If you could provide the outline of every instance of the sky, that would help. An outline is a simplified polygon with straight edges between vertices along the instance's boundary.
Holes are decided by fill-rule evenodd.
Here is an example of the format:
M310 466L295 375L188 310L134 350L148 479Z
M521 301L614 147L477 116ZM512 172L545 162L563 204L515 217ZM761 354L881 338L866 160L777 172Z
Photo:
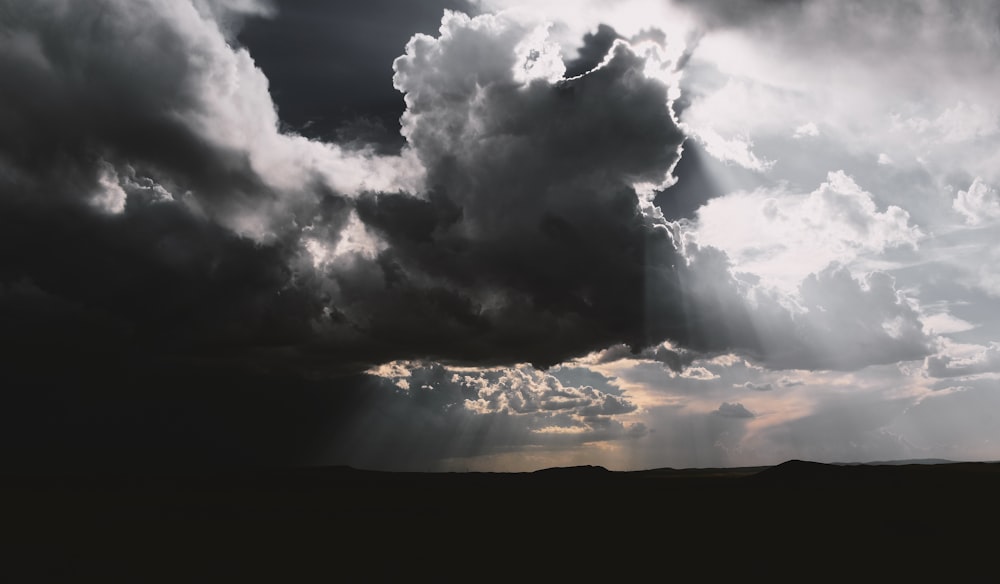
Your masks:
M42 469L111 467L349 465L367 469L421 471L523 471L588 463L616 470L770 465L793 459L840 463L904 459L999 460L1000 454L1000 102L1000 5L990 0L434 0L349 2L309 0L0 0L0 454L8 467Z

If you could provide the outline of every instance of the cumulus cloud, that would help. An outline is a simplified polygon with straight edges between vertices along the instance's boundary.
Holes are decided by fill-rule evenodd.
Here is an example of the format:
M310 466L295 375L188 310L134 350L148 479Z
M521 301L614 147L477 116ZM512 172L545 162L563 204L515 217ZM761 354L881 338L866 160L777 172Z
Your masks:
M639 350L631 348L623 344L618 344L578 359L578 362L589 364L598 364L611 363L625 359L639 360L659 363L674 373L688 373L690 364L700 357L700 353L676 347L667 342Z
M129 166L178 193L190 193L190 204L235 232L263 241L286 232L318 203L317 184L348 194L367 188L395 188L412 185L420 178L401 179L415 167L279 132L278 116L268 93L268 82L244 49L232 47L221 16L259 13L259 5L251 2L215 2L109 1L97 5L48 1L8 8L0 43L21 49L3 51L2 67L7 78L0 100L11 115L5 116L2 148L8 163L22 170L51 199L57 196L86 196L96 190L104 208L120 212L123 205L113 177Z
M762 357L768 352L749 321L750 292L708 248L677 250L678 226L664 220L647 195L672 183L684 136L671 109L677 78L670 52L655 39L630 42L614 38L596 68L570 79L547 25L517 13L477 16L446 12L438 36L415 35L395 64L394 84L406 101L401 129L408 145L398 157L348 149L281 132L266 79L245 50L230 44L231 32L212 18L222 10L242 14L258 10L254 3L174 4L145 0L136 3L110 2L104 12L54 3L16 12L6 39L33 38L38 50L6 53L4 64L18 83L6 84L1 99L21 115L10 119L4 151L17 179L6 189L9 221L38 226L39 245L52 215L19 202L18 197L59 197L68 217L80 214L71 201L84 198L97 214L80 216L81 231L61 234L72 253L10 264L11 274L68 301L90 305L63 264L94 252L84 232L101 233L116 260L103 263L109 273L128 269L130 256L143 255L159 282L176 272L190 276L179 289L208 288L238 248L246 271L237 278L248 301L208 313L232 319L219 339L247 333L250 345L279 337L308 363L320 363L323 352L336 355L330 366L356 369L395 359L426 358L485 363L531 362L546 366L621 343L680 372L699 354L741 349ZM906 215L878 212L851 180L838 175L813 195L817 214L835 211L852 235L868 234L874 247L903 234ZM178 323L162 315L191 305L176 295L147 314L99 305L151 341ZM115 50L79 37L78 21L91 22ZM136 296L141 279L102 278L119 286L118 296ZM27 99L16 87L31 87L51 99ZM74 71L101 71L84 85ZM135 68L136 54L158 67ZM261 348L277 360L289 352Z
M359 413L367 419L346 430L351 434L371 433L376 454L369 454L368 463L384 468L438 468L446 459L486 455L529 446L551 449L571 448L590 443L637 439L648 433L646 426L627 418L638 408L624 396L603 391L587 385L574 386L565 384L552 375L523 365L511 368L474 369L451 368L433 363L397 363L382 366L372 372L379 406ZM359 456L345 451L337 456Z
M28 281L53 296L130 324L143 339L164 338L165 328L192 339L188 325L163 316L202 297L212 318L196 329L204 333L219 314L197 290L214 289L223 303L220 267L235 261L247 270L234 278L252 303L233 302L225 309L244 332L271 320L291 346L322 343L353 368L412 354L511 362L514 353L503 349L533 338L519 356L549 363L623 339L643 346L641 301L646 270L661 278L663 326L674 326L670 236L644 219L634 185L668 182L683 138L669 109L669 65L653 44L639 50L620 42L596 71L568 82L544 26L511 17L446 15L439 38L417 36L397 65L397 83L408 103L403 132L411 145L399 156L384 156L282 133L266 79L220 18L260 12L253 2L178 3L144 0L93 5L47 2L11 7L4 22L1 103L4 220L10 249L34 250L5 264L5 281ZM151 304L148 315L110 298L141 298L141 288L170 280L181 293ZM141 258L154 275L138 276L131 258ZM45 241L62 243L63 253L47 255ZM586 274L590 261L609 272ZM82 281L85 265L101 275ZM83 258L104 254L99 266ZM62 230L60 221L75 222L74 230ZM595 331L575 342L579 330ZM425 168L431 187L422 189Z
M793 135L793 138L802 138L819 136L820 133L817 124L813 122L807 122L795 128Z
M540 370L575 357L598 366L638 358L680 383L732 385L710 358L738 355L770 368L849 370L926 356L928 343L915 306L887 274L832 265L915 244L921 235L901 207L883 204L845 172L831 173L816 191L788 189L733 194L757 221L753 236L715 219L712 202L692 221L668 221L654 202L669 198L689 128L712 150L713 130L736 162L754 170L775 170L756 136L720 126L685 126L677 102L686 53L676 35L647 30L649 22L623 22L563 41L568 29L519 12L474 16L447 11L436 34L415 34L385 76L404 104L399 148L367 143L358 132L338 145L288 131L272 100L270 83L239 39L243 19L272 13L269 5L248 0L106 0L98 3L0 3L5 16L0 30L0 248L0 341L22 364L6 379L28 388L35 364L71 354L76 377L45 377L48 390L67 396L86 379L105 379L108 363L120 363L106 385L119 389L149 383L159 392L203 378L233 388L260 373L259 396L281 387L282 374L296 380L292 393L325 405L313 392L326 381L347 388L338 406L363 412L343 424L332 447L344 461L378 460L397 467L483 449L565 445L643 435L637 402L625 392ZM989 140L989 127L972 101L943 119L956 127L955 140ZM795 283L775 291L763 266L829 247L837 253L797 264ZM740 402L711 413L718 395L696 421L721 441ZM811 113L780 132L786 139L797 129L817 143L837 124ZM955 209L990 214L972 186ZM349 450L376 428L386 433L365 452ZM151 383L149 371L177 370L170 382ZM460 365L504 367L475 372L456 370ZM230 391L213 412L240 401ZM480 440L453 446L465 430ZM426 430L425 442L406 443Z
M896 287L895 280L885 272L875 271L854 276L845 266L835 263L807 276L793 291L786 291L762 284L759 278L737 273L734 277L737 284L719 285L718 274L731 263L727 256L715 248L703 248L689 242L684 250L693 268L685 274L685 288L691 296L699 299L698 330L710 330L762 364L775 369L813 369L856 370L872 365L923 358L931 352L931 339L923 328L921 317L914 301Z
M465 401L465 408L477 413L501 413L515 415L547 413L550 417L567 416L584 425L589 421L598 423L603 417L629 413L635 410L635 406L622 396L602 393L589 386L567 387L553 376L528 368L523 367L502 371L494 376L486 374L458 376L452 380L474 390L475 396Z
M755 414L748 410L743 404L738 402L733 403L725 402L719 406L715 413L721 416L731 418L752 418L756 417Z
M1000 371L1000 343L992 342L988 346L968 347L958 355L944 353L928 357L925 362L927 372L930 376L938 378L946 378L967 376Z
M381 271L395 283L391 289L366 291L364 296L389 298L409 286L422 296L430 289L451 300L463 345L451 348L457 357L552 363L621 342L640 350L673 335L683 342L685 324L676 301L678 256L667 227L641 197L644 186L669 183L683 137L670 111L670 66L654 42L632 45L619 39L596 69L567 80L556 49L547 39L545 27L513 15L468 16L449 12L437 37L416 35L396 64L395 84L407 97L402 129L427 171L428 195L424 198L392 193L373 194L361 199L358 210L363 221L391 246L380 257Z
M754 152L752 139L744 134L736 134L728 137L721 135L712 128L694 129L693 133L704 146L706 151L711 155L720 160L727 163L732 163L749 170L764 172L774 166L775 161L760 157Z
M966 224L975 225L1000 219L1000 193L977 176L967 190L959 191L953 202L953 209L963 215Z
M769 283L786 287L797 286L808 274L817 272L833 262L848 264L861 257L871 257L893 248L915 248L923 234L919 228L911 224L909 212L893 204L880 211L871 194L843 171L829 173L826 180L814 191L804 194L765 189L748 192L736 192L710 201L699 209L695 235L699 242L724 250L741 270L764 278Z

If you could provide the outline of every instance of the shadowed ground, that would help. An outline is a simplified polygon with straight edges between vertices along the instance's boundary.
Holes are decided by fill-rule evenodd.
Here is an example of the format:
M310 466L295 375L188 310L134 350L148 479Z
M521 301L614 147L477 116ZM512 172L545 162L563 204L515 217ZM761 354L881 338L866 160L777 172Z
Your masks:
M90 576L123 581L246 581L367 580L433 574L467 578L548 574L620 577L656 569L675 575L691 568L703 575L761 575L808 581L861 569L927 575L944 565L950 577L979 575L976 560L990 558L997 543L1000 495L1000 463L836 465L791 461L773 467L612 472L600 467L557 468L530 473L382 473L342 467L209 473L56 475L7 477L2 486L3 550L29 581L76 581ZM803 563L815 571L809 578L788 570Z

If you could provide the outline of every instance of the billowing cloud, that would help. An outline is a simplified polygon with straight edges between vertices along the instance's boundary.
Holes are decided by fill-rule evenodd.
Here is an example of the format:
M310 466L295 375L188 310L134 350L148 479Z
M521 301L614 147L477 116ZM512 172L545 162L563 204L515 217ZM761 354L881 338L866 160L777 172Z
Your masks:
M408 145L398 157L348 149L281 132L266 79L245 50L231 46L231 33L212 18L220 10L254 12L256 4L170 5L148 0L136 3L109 2L105 11L53 4L16 12L10 38L36 38L42 62L21 50L6 63L28 85L53 98L28 100L11 88L2 95L18 116L10 136L30 136L22 148L5 147L18 178L7 191L23 197L66 196L66 214L79 217L83 229L123 232L103 241L120 255L106 269L128 269L126 249L150 257L163 275L205 262L197 276L208 287L217 266L248 239L247 275L238 281L252 301L223 311L234 324L222 338L245 334L251 346L277 334L305 361L318 364L326 352L333 367L358 368L395 359L427 358L484 363L530 362L548 365L621 343L681 370L696 354L742 350L768 362L786 363L786 346L805 346L815 354L829 350L792 340L813 334L848 306L824 297L825 283L803 289L807 317L800 317L731 274L729 260L705 246L675 247L686 229L665 221L650 201L650 192L670 186L684 137L671 109L678 78L669 52L655 40L612 40L607 56L590 71L570 79L546 25L519 13L476 16L446 12L438 36L415 35L395 64L395 85L406 100L401 129ZM833 213L851 236L871 238L870 247L909 241L905 213L879 211L846 175L832 175L831 182L811 196L814 215ZM81 302L75 280L52 277L73 254L93 253L79 230L68 255L11 263L11 281L26 281L69 302ZM865 338L893 346L910 333L904 314L881 314ZM91 22L129 50L108 50L75 35L75 21ZM102 304L127 327L155 318L158 339L177 321ZM7 196L11 221L45 227L50 217ZM858 357L805 358L805 366L859 367L871 361ZM122 294L135 295L138 280L113 279ZM791 326L753 322L758 309ZM97 81L83 84L74 71L99 70ZM134 70L136 54L160 66ZM215 232L221 247L206 249L205 232ZM82 197L93 213L71 206ZM289 352L261 349L278 360ZM252 279L254 269L268 273L268 279ZM264 301L274 295L296 305ZM875 335L887 323L900 329ZM173 298L157 310L172 311ZM197 328L203 337L215 324ZM34 133L15 125L31 123Z
M945 352L938 355L931 356L926 359L926 368L929 375L938 378L960 377L995 372L1000 372L1000 343L993 342L987 346L953 347L951 353Z
M863 189L846 173L838 171L829 173L826 181L815 190L806 194L762 190L734 193L712 200L699 209L695 235L699 242L724 250L740 269L764 278L768 283L787 287L797 285L809 274L823 269L833 262L847 265L860 258L874 256L893 248L915 248L922 235L920 229L911 224L908 212L893 204L880 211L871 194ZM733 212L751 220L732 222Z
M511 17L446 15L440 38L416 37L397 65L397 84L409 102L403 128L410 145L400 156L385 156L282 133L265 77L217 18L259 13L253 3L180 4L145 0L82 5L51 2L11 7L4 25L3 88L3 205L9 249L32 249L4 264L5 282L26 282L54 298L115 320L144 339L220 337L218 318L231 318L244 346L254 346L277 331L287 344L325 346L351 367L420 354L456 359L531 360L548 363L622 339L642 346L646 271L658 279L652 292L663 297L656 336L677 327L671 269L675 253L668 234L644 218L634 186L667 182L683 138L670 113L669 67L653 44L637 50L622 42L596 71L568 82L543 26ZM190 306L198 289L214 289L225 310L208 309L195 334L186 320L164 316ZM228 301L215 280L231 276L251 302ZM156 289L149 312L110 299L143 297L146 286ZM120 278L140 257L149 275ZM97 272L85 292L80 275L88 269ZM244 273L219 271L230 261L246 267ZM71 232L58 227L59 216L77 225ZM591 264L608 271L586 273Z
M383 381L371 388L378 400L378 406L358 413L363 419L344 430L354 438L341 443L369 442L368 463L384 468L445 468L449 460L491 455L529 447L556 451L577 448L596 442L606 443L640 438L648 432L645 426L628 418L638 408L625 397L585 385L566 385L552 375L526 366L509 368L473 369L451 368L429 363L397 362L372 369L373 379ZM337 452L338 458L349 458L359 453Z
M422 312L454 311L425 326L415 321L412 333L431 356L447 357L424 332L428 325L463 342L447 349L457 358L527 361L546 365L620 342L640 349L674 335L684 342L685 318L677 303L679 258L666 225L643 209L642 191L649 186L669 183L683 137L670 110L669 66L653 42L634 46L619 40L596 70L567 80L557 49L546 40L546 28L512 15L470 17L452 12L444 18L440 37L416 36L396 64L395 84L407 98L402 130L427 170L427 197L382 192L362 198L358 208L362 220L389 244L378 269L390 286L357 294L385 306L398 305L397 295L437 295L442 299ZM372 305L360 304L367 319Z
M923 358L931 352L931 339L924 330L920 314L906 294L897 289L894 279L884 272L869 272L856 277L842 265L834 264L807 276L794 292L790 293L762 285L755 276L737 273L739 286L720 285L716 275L720 269L697 268L699 264L729 264L728 258L717 250L691 245L685 248L694 268L686 274L685 289L701 303L699 314L701 330L712 330L717 337L727 338L731 347L737 347L763 364L775 369L818 369L855 370L871 365Z
M416 183L412 165L279 132L278 116L268 93L268 82L244 49L234 49L216 17L260 12L254 2L167 2L143 0L138 2L66 3L49 1L9 7L0 41L4 46L1 67L7 80L0 96L5 111L2 149L6 164L18 170L15 188L45 191L45 197L94 198L105 211L120 212L125 208L120 189L113 181L129 167L159 183L182 204L207 215L232 231L261 241L278 237L306 220L321 197L320 186L348 194L367 188L395 188Z
M973 225L1000 219L1000 193L984 182L977 176L967 190L959 191L953 203L954 209L963 215L966 223Z
M996 225L996 112L987 37L968 34L957 49L977 55L948 71L950 34L995 12L975 2L976 20L927 5L923 17L882 7L863 10L878 27L896 18L921 25L926 45L882 35L826 0L780 3L695 4L624 0L611 12L603 3L538 2L543 18L533 11L492 12L517 0L478 1L479 15L439 11L466 3L434 0L435 33L416 3L384 27L398 32L413 10L425 31L392 50L379 46L384 90L344 89L372 108L349 107L313 124L317 103L272 98L302 81L273 85L243 43L255 38L262 55L278 49L240 27L273 16L283 5L244 0L102 0L96 3L0 2L0 319L0 342L13 365L2 373L7 410L36 412L37 429L5 415L6 424L55 452L64 437L105 419L91 446L105 448L115 428L141 436L139 419L157 418L150 428L186 427L231 449L269 409L269 398L292 400L251 443L270 461L299 449L304 459L410 469L434 468L472 458L531 451L593 453L599 448L668 452L687 462L724 463L740 460L748 439L780 446L782 428L818 438L833 436L842 416L814 411L806 393L844 371L856 381L891 369L910 380L893 407L926 389L929 376L979 383L995 372L995 331L985 315L999 286L989 258ZM914 47L926 67L888 71L865 51ZM825 18L856 24L842 56L819 31ZM886 94L860 100L853 88L869 79L886 79ZM691 431L705 444L701 454L665 445ZM891 414L854 428L878 438ZM956 249L974 250L963 263L945 258ZM292 14L312 14L319 4L303 1ZM162 453L169 440L136 441ZM772 68L775 54L788 57L788 71ZM967 335L963 345L930 335ZM212 394L200 419L199 391ZM308 78L324 70L302 61Z
M756 416L741 403L737 402L733 403L725 402L721 404L716 412L720 416L732 418L752 418Z
M327 0L275 0L273 11L265 17L248 18L238 30L236 41L248 49L256 64L267 76L271 95L277 107L282 125L308 137L359 149L371 148L384 153L397 152L406 144L399 132L399 118L404 107L403 96L391 85L392 61L404 51L406 43L416 33L436 33L444 9L470 12L474 6L464 0L425 0L401 3L394 0L372 0L356 3L337 2L335 6Z

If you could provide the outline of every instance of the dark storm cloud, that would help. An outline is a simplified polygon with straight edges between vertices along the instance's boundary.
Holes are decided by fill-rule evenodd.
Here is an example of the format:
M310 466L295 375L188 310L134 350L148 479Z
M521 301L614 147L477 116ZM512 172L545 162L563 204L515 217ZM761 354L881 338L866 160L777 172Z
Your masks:
M192 353L203 347L252 347L293 344L312 334L310 320L321 308L313 291L290 285L294 277L291 259L298 251L295 233L273 233L305 207L336 231L348 211L339 197L328 190L280 190L250 148L255 147L237 129L260 123L260 142L282 139L266 118L273 109L257 90L267 85L245 53L233 52L209 14L227 13L226 3L192 4L148 1L124 3L109 0L95 3L7 3L0 43L18 48L0 53L4 82L1 91L0 156L13 171L0 177L1 278L7 292L0 301L13 324L3 327L4 343L64 350L82 343L85 351L115 352L119 347ZM271 243L261 246L253 238L271 232ZM239 115L260 113L264 120L243 121Z
M688 140L684 143L682 156L674 170L678 181L669 188L658 192L653 202L661 211L665 218L671 221L694 217L698 208L709 200L726 194L712 177L740 173L742 169L724 165L708 155L697 141ZM675 104L684 100L686 96L683 92ZM748 170L742 174L751 174Z
M563 87L529 83L522 100L518 87L496 83L495 105L521 125L512 148L499 146L464 168L435 146L433 136L412 135L436 183L429 197L372 193L359 200L356 213L384 234L390 247L379 256L351 252L320 265L304 245L311 241L332 247L345 240L355 204L320 178L331 161L350 173L370 158L344 159L337 149L279 133L265 78L243 50L233 49L213 18L225 15L228 27L245 15L238 3L104 2L93 3L3 3L0 104L0 239L0 339L4 350L8 413L24 422L9 425L10 443L29 442L22 454L81 460L159 459L169 452L190 457L197 441L221 444L201 450L205 459L278 460L306 447L326 421L333 424L359 401L354 390L364 382L341 376L393 358L427 355L449 359L554 362L603 342L626 327L575 340L593 311L606 312L613 286L603 283L592 300L559 290L558 278L582 267L586 250L572 251L581 229L591 229L608 244L642 245L647 238L672 255L667 233L646 227L627 182L662 175L676 157L680 134L666 112L665 86L641 76L642 59L623 47L616 61L594 76ZM621 122L636 145L619 140L597 188L580 184L581 191L626 224L604 231L588 203L569 221L556 213L573 213L571 170L576 163L601 167L603 153L588 150ZM520 194L530 225L495 223L491 197L518 185L509 183L481 191L478 182L520 164L532 190ZM298 414L267 416L269 398L278 396L293 410L316 406L315 424L306 423L299 438L288 422ZM611 396L577 414L608 431L610 416L628 411L619 397ZM562 125L538 147L530 146L530 126L554 115ZM516 262L531 255L533 244L559 273L538 262L511 286ZM343 393L327 401L312 394L323 383ZM544 159L563 146L574 153L549 167ZM561 266L551 246L570 250L571 266ZM473 230L437 237L460 219ZM559 205L530 204L551 188ZM498 154L497 167L479 175L487 154ZM257 446L238 456L226 453L244 440ZM641 286L642 268L632 267L630 286ZM603 92L612 92L611 110L600 112ZM631 307L629 327L637 325L642 308ZM597 124L578 130L571 126L591 116ZM498 304L481 295L496 287ZM66 451L75 433L89 435ZM434 245L405 250L412 240ZM497 126L498 145L508 128Z
M764 357L768 347L724 255L688 244L685 256L675 247L678 231L641 202L633 184L667 182L684 138L671 113L668 84L646 74L656 49L617 41L601 67L567 81L558 49L545 44L536 24L504 16L469 17L450 12L438 38L416 35L395 65L395 84L408 103L402 126L410 152L426 170L427 194L370 191L359 196L337 193L337 183L366 184L383 173L367 164L403 165L404 158L352 157L331 146L280 133L265 78L243 50L233 49L205 10L149 0L131 3L108 0L98 5L44 3L16 10L4 38L20 52L6 52L3 64L16 82L0 91L13 116L2 148L16 178L5 187L8 250L29 249L5 262L5 285L22 282L112 328L121 343L172 341L181 353L202 342L266 358L355 370L395 359L427 358L478 363L530 362L545 366L623 342L636 352L670 339L678 349L653 348L654 357L678 371L698 354L739 348ZM771 302L776 320L792 318ZM816 284L817 305L830 301Z
M705 354L679 349L668 348L662 344L640 350L633 349L626 345L620 344L598 352L595 356L596 364L611 363L623 359L640 359L659 363L674 372L680 372L697 359L704 358Z
M682 327L674 299L678 293L672 266L678 259L667 231L650 223L640 211L631 183L639 181L661 182L678 155L677 148L683 137L669 113L666 85L641 75L645 61L623 44L606 65L576 80L553 83L543 78L525 83L513 79L517 47L532 32L525 25L500 19L469 22L455 16L441 40L417 37L397 64L396 84L408 97L403 129L428 171L429 196L422 200L403 194L373 194L360 200L358 210L363 221L383 236L390 246L379 258L390 286L365 292L364 296L385 295L384 306L403 305L392 297L407 294L452 308L435 327L452 326L465 343L447 348L457 357L473 360L530 361L544 365L624 339L638 347ZM420 280L434 276L440 291L419 292ZM441 357L432 337L423 344ZM419 325L413 335L429 336Z
M450 21L455 42L436 54L432 38L420 36L397 66L397 83L408 99L407 139L428 172L429 196L370 192L355 203L358 215L389 246L375 257L357 253L314 269L303 245L313 240L332 249L342 239L354 204L316 178L335 149L279 133L265 79L244 51L230 48L208 12L183 3L106 1L98 4L43 3L13 8L5 26L3 67L10 81L0 92L5 112L2 150L10 178L3 188L8 222L4 284L31 286L50 303L91 315L52 325L51 335L77 339L86 322L108 323L118 343L171 342L181 354L202 342L232 350L330 361L357 368L397 358L426 357L471 361L552 363L620 341L642 347L669 334L684 336L673 265L679 259L667 231L642 215L631 182L662 182L683 137L670 115L666 85L642 74L646 61L623 43L604 67L571 82L517 81L511 73L535 26L506 20Z
M600 24L594 32L588 33L584 36L583 43L577 50L577 57L566 63L566 70L565 74L566 78L579 76L592 70L598 66L608 54L612 47L615 40L623 38L611 27L605 24Z
M763 332L723 253L689 244L680 250L682 225L668 223L637 191L635 183L668 184L684 138L671 112L669 82L645 74L656 62L655 47L615 42L604 65L576 79L564 80L560 53L545 44L536 25L507 17L447 15L440 37L415 36L395 65L395 86L405 98L402 156L391 157L282 132L265 76L234 39L239 22L268 8L252 2L149 0L0 2L0 331L7 367L9 418L47 453L90 429L107 425L79 448L93 453L130 434L149 438L116 450L118 456L164 453L176 439L180 453L199 440L220 444L206 458L253 443L241 460L276 460L325 438L324 423L339 429L334 443L343 456L367 429L426 406L405 428L447 427L424 447L432 451L483 415L482 432L509 430L501 444L578 444L570 420L599 440L633 432L616 418L635 408L619 395L549 382L531 411L503 410L510 388L484 397L479 410L453 417L461 393L425 394L362 393L373 382L358 373L394 359L430 359L477 364L533 363L546 366L621 343L679 370L697 355L739 349L778 365L856 367L887 356L867 346L849 350L846 362L829 346L788 341L810 333L775 302L761 304L778 325ZM917 336L891 284L874 277L866 286L838 273L823 274L805 292L818 324L838 330L834 309L877 301L866 319L850 326L891 347ZM542 412L560 416L556 429L526 424ZM600 31L580 57L593 61L603 45ZM412 434L401 432L384 444L394 450ZM319 5L297 4L299 20ZM349 43L361 42L359 26L350 26ZM337 397L318 395L321 386L341 390ZM289 400L269 416L271 399ZM288 110L306 112L316 104L303 102ZM896 317L895 329L884 333L881 323ZM830 337L848 346L856 334ZM668 338L677 349L654 348ZM351 94L359 104L375 94ZM346 421L355 406L366 413Z
M206 343L261 360L355 370L394 359L428 358L479 363L530 362L545 366L622 342L637 352L670 338L679 350L656 349L654 357L677 370L699 353L741 348L763 357L766 352L740 288L722 254L688 245L687 258L675 248L676 230L639 202L633 183L664 183L684 137L671 115L668 84L647 76L647 50L618 41L605 64L581 77L563 81L559 51L545 47L534 24L505 17L447 16L441 37L416 36L396 65L395 85L405 96L404 135L426 172L427 194L369 192L356 199L336 193L319 175L357 171L368 158L346 159L334 147L279 133L266 81L244 50L233 50L204 10L148 0L131 4L108 0L97 5L45 3L12 11L3 66L14 81L0 95L11 112L2 148L12 177L5 186L7 237L4 285L32 287L54 310L82 315L52 325L52 335L77 338L87 322L101 323L120 344L171 343L180 354ZM360 233L347 233L354 212L384 246L324 259L306 250L311 243L328 251Z
M470 12L472 7L464 0L427 0L400 2L392 0L357 2L318 0L275 0L275 14L246 21L238 36L270 81L272 94L282 121L307 136L368 144L377 143L383 148L400 148L403 142L399 135L399 118L404 108L402 96L386 81L392 76L392 61L401 54L411 36L417 33L435 34L444 9Z
M7 2L0 40L0 65L5 81L0 90L0 159L16 172L8 174L13 184L6 190L21 194L32 206L102 198L102 179L117 184L118 174L131 172L158 183L179 200L232 229L257 236L293 219L304 199L313 204L312 197L286 188L282 183L311 181L308 172L291 180L264 169L275 164L270 158L297 144L277 144L276 118L267 93L267 83L245 52L232 50L211 14L228 11L225 3L174 4L147 0L132 3L104 0L95 3ZM114 201L106 210L120 211L124 201Z

